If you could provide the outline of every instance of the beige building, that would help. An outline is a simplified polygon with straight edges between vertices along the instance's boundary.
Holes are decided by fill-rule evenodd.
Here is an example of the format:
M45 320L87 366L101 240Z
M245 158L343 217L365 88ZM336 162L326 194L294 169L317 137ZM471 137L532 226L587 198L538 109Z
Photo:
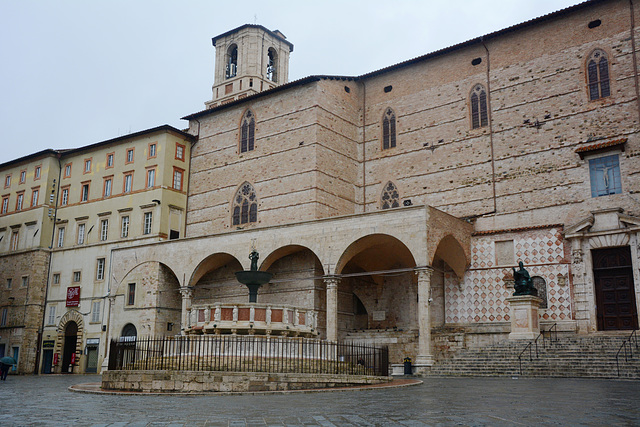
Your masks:
M47 271L53 226L54 204L52 197L57 187L58 177L58 153L52 150L46 150L0 165L2 204L0 208L0 357L11 356L19 363L13 367L13 372L30 373L34 372L38 336L41 326L47 277Z
M126 266L113 274L114 286L122 286L136 270L154 261L168 268L170 279L156 285L159 291L180 288L183 297L182 328L185 333L282 333L282 323L297 334L311 319L320 338L390 344L394 364L411 355L419 365L428 365L454 351L506 339L512 326L508 299L513 293L512 269L521 260L530 272L542 300L540 320L543 330L555 324L560 331L583 334L634 329L638 326L640 208L638 175L639 86L636 53L638 6L634 1L592 1L361 76L313 76L219 104L216 91L206 110L185 117L198 141L192 152L185 240L113 251L114 260ZM247 307L247 290L235 280L234 272L249 267L247 256L254 245L261 254L260 269L274 274L271 283L261 288L257 307ZM249 26L256 34L244 37L247 26L225 33L216 48L240 43L263 62L262 27ZM221 87L221 50L216 50L216 87ZM273 311L290 313L273 322ZM241 66L234 79L247 77Z
M136 243L174 239L184 236L184 220L192 136L169 126L162 126L72 150L49 151L5 164L2 168L6 186L4 196L8 208L1 218L5 244L2 248L3 278L2 309L7 309L5 353L17 354L19 372L33 372L38 362L38 372L97 372L106 351L110 304L119 304L118 319L122 320L141 309L142 291L134 289L109 289L107 279L112 267L109 251L116 247L126 247ZM157 310L171 320L172 305L166 304ZM165 333L168 321L162 329L151 333ZM36 335L43 331L39 348ZM35 358L41 348L41 357Z

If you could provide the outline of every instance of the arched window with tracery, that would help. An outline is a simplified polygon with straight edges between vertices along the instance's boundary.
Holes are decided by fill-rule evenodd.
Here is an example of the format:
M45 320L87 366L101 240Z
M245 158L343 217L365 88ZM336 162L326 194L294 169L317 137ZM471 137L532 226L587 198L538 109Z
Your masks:
M383 149L385 150L391 148L396 147L396 118L395 114L391 108L388 108L385 112L383 119L382 127L383 131Z
M589 100L595 100L610 96L609 64L607 56L605 52L599 49L593 51L587 62L587 71L589 95Z
M471 119L472 129L475 129L487 126L488 122L487 93L483 85L477 84L472 90L470 102L471 106Z
M257 222L257 198L256 193L251 183L245 182L239 188L234 198L232 213L233 211L232 220L233 226Z
M255 130L255 117L251 110L247 110L242 120L241 129L240 148L240 152L242 153L254 150Z
M399 193L396 186L393 182L389 181L384 187L381 197L381 205L382 209L396 208L400 206L400 202Z

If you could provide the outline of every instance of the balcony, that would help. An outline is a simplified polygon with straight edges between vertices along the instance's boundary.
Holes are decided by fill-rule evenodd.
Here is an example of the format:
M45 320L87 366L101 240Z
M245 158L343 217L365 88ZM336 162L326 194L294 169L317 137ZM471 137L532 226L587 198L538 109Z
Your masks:
M318 336L317 327L317 314L314 310L297 308L291 306L267 304L251 304L215 303L211 304L193 305L188 312L188 324L185 330L185 334L209 334L256 335L271 335L305 337L314 337Z

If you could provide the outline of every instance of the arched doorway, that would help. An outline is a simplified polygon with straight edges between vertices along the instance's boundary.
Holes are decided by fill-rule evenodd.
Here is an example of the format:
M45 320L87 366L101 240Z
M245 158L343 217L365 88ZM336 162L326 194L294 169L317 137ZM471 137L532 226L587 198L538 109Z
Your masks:
M125 341L129 341L130 340L134 341L137 336L137 331L136 327L132 324L128 322L123 328L121 335L123 337L125 337Z
M73 373L73 365L76 361L76 350L78 330L78 326L76 322L72 321L67 323L65 329L64 342L62 364L62 373Z

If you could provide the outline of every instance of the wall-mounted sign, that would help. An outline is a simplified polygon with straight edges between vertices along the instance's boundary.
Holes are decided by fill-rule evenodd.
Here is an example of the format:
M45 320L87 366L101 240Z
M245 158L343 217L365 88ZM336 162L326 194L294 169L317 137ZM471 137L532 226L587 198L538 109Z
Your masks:
M99 345L100 339L98 338L87 338L86 343L86 345Z
M80 286L75 286L77 287L68 287L67 290L66 307L77 307L79 306L80 298Z
M45 349L50 349L55 347L55 340L44 340L43 342L43 346L41 346Z

